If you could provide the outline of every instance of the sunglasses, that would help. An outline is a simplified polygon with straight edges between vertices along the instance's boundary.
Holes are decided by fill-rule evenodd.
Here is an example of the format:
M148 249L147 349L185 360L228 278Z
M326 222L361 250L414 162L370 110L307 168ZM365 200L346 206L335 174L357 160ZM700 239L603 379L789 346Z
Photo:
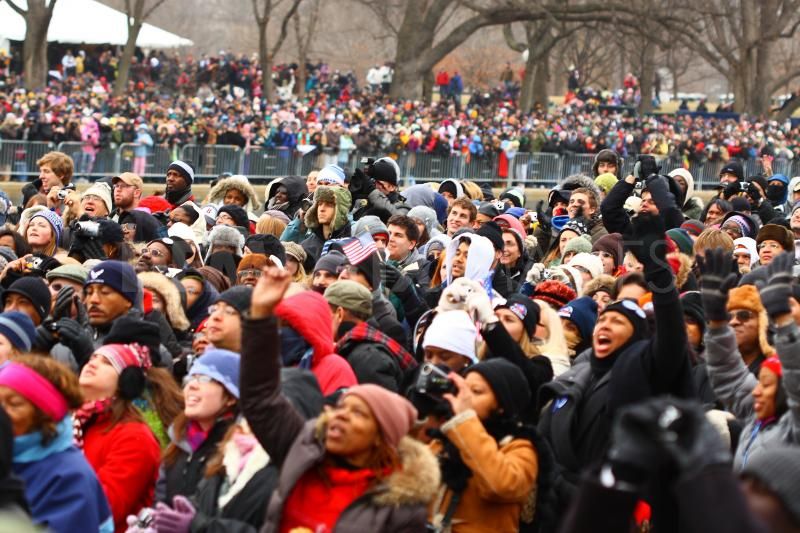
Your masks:
M732 320L734 318L740 322L745 322L754 318L757 314L752 311L748 310L739 310L728 313Z

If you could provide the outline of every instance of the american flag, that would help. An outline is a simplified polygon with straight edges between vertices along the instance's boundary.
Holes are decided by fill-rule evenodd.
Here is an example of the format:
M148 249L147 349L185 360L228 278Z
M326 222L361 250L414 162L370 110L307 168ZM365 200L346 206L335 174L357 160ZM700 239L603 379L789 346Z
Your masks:
M342 242L342 249L348 260L351 265L356 265L369 258L371 254L377 251L376 245L370 233L366 232Z

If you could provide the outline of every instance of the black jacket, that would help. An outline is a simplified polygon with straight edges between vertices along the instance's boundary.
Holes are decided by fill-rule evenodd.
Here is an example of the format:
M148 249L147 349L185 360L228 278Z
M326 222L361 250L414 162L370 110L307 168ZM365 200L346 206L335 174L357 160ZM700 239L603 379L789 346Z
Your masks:
M624 208L625 201L633 194L635 186L621 179L614 185L600 205L602 221L608 233L620 233L624 235L630 224L630 218ZM663 209L659 206L659 212L664 221L665 229L670 229L680 227L685 220L681 211L676 205L671 207Z
M395 355L393 355L385 345L369 340L351 340L337 346L337 353L347 360L354 372L359 384L370 383L379 385L393 392L400 392L400 387L404 379L404 374Z

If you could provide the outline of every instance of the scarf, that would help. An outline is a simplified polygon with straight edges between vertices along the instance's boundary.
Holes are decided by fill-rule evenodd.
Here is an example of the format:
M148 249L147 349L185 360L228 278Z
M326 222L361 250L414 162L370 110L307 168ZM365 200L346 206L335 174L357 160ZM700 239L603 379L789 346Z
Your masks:
M84 442L84 436L90 425L106 415L110 412L112 403L115 398L106 398L104 399L86 402L73 413L73 438L74 444L82 450Z
M186 440L194 454L206 440L213 426L207 430L203 429L197 421L191 420L186 429Z
M191 191L191 186L188 186L182 189L166 191L164 196L167 201L174 206L181 204L190 199Z

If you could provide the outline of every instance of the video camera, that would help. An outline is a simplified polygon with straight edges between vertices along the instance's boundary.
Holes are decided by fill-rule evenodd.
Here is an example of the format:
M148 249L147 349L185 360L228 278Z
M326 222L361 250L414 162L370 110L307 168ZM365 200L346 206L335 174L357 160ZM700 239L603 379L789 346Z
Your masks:
M451 380L445 372L432 363L426 362L421 367L416 381L414 385L414 390L418 393L436 397L440 397L447 393L456 394L457 390L455 383Z

